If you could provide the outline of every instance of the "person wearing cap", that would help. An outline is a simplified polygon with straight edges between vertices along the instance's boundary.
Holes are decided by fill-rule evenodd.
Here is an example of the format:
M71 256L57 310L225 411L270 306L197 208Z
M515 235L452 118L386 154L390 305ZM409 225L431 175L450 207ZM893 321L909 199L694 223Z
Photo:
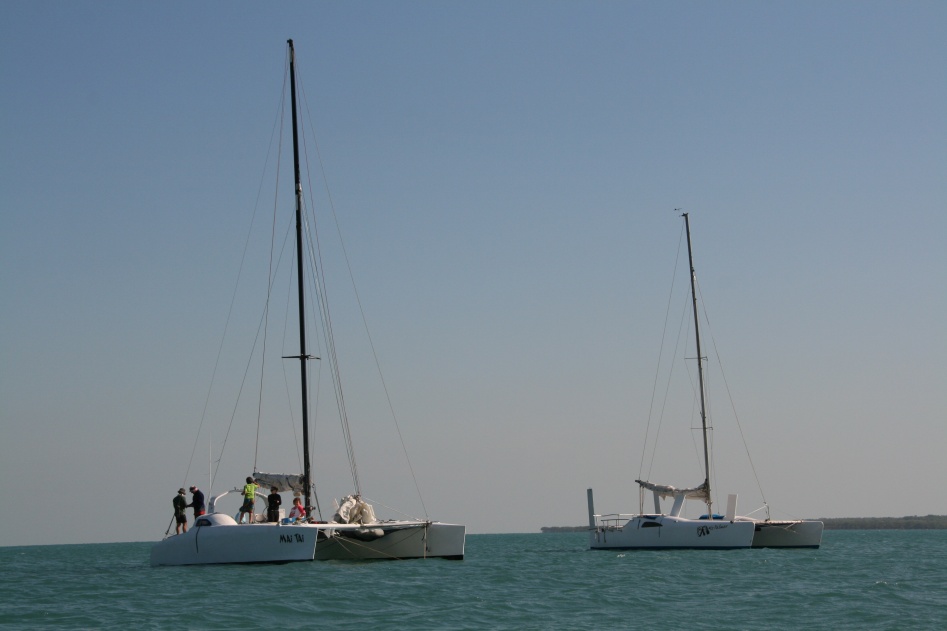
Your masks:
M186 511L187 503L184 488L180 488L177 495L173 499L174 516L176 523L176 534L187 533L187 526Z
M244 514L249 514L248 523L252 523L255 497L255 494L257 487L253 478L248 475L243 491L244 502L240 510L237 522L242 523Z
M274 523L279 521L279 512L281 504L281 497L278 491L278 487L274 486L271 489L271 493L268 497L267 517L267 521Z
M205 514L205 498L203 492L199 490L197 486L191 486L190 491L192 495L192 502L186 505L188 507L192 507L195 520L200 516Z

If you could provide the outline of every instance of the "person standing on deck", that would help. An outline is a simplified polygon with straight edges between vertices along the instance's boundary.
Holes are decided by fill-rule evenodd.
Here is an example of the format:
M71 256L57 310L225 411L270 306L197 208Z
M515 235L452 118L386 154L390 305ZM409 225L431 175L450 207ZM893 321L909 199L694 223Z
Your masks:
M180 488L177 495L173 499L174 516L176 523L176 534L182 534L182 527L185 534L187 531L187 526L186 511L187 503L184 489Z
M191 486L190 491L192 494L192 502L186 505L188 507L192 507L195 520L200 516L205 514L205 498L203 493L195 486Z
M255 497L257 486L253 478L248 476L243 491L244 502L240 510L238 519L238 523L242 523L244 514L249 514L248 523L252 523Z
M271 493L268 497L267 521L272 523L279 522L279 512L281 504L281 497L278 492L278 488L274 486L275 487L271 487Z

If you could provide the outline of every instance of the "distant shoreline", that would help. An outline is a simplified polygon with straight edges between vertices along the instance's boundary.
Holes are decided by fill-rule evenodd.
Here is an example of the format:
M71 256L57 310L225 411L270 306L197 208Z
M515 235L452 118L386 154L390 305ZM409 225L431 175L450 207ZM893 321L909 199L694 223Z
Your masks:
M822 521L826 530L934 530L947 529L947 516L929 515L925 516L885 517L835 518L819 518L818 521ZM588 531L590 527L586 526L565 526L541 527L541 532L546 533L569 532L581 532Z

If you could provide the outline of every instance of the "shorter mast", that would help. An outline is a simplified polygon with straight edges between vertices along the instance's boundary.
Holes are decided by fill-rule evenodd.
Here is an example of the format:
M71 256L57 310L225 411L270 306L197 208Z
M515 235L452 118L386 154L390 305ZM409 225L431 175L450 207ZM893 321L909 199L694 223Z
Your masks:
M683 213L686 228L690 274L690 279L695 329L696 350L697 354L700 396L700 407L702 430L705 471L705 479L703 486L706 492L706 501L709 516L713 514L711 509L712 501L710 493L709 454L707 424L705 405L705 393L703 371L703 360L701 352L699 329L699 320L696 293L696 275L693 260L688 213Z

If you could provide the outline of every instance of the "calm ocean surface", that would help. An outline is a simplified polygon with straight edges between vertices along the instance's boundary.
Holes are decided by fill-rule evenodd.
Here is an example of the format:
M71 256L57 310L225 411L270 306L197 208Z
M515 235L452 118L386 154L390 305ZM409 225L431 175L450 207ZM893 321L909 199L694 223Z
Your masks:
M274 565L150 568L150 543L134 543L0 548L0 628L271 629L323 628L328 629L626 629L643 625L677 629L947 629L947 531L826 531L820 550L780 550L624 552L588 551L586 533L469 535L465 561L320 562Z

